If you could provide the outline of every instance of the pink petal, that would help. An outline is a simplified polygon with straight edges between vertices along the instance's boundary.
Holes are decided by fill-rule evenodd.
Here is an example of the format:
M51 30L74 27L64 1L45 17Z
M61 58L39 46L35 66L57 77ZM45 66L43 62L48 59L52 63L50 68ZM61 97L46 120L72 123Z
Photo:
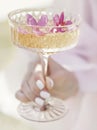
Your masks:
M62 12L60 16L59 24L63 24L64 22L64 12Z
M29 14L27 14L27 24L32 25L37 25L37 22L33 16Z
M48 21L48 19L47 15L42 15L38 22L38 25L41 26L46 26Z
M31 19L32 17L32 15L28 14L26 15L27 19L28 21L30 17Z
M69 20L65 22L65 25L71 25L72 23L73 22Z
M29 21L32 17L32 15L28 14L26 16L27 20L27 24L29 24Z
M57 13L53 18L53 20L56 26L60 25L59 24L59 15Z

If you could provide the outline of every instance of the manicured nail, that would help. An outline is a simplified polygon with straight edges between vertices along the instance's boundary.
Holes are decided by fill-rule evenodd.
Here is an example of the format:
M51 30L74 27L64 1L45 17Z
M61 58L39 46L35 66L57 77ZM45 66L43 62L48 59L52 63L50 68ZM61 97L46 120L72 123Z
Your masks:
M53 80L49 77L46 77L46 81L48 85L49 89L52 89L54 85L54 84Z
M35 100L35 101L38 105L43 106L44 104L44 100L40 99L42 98L37 97Z
M40 94L40 96L45 99L46 99L50 97L50 93L49 93L45 91L41 91Z
M42 66L39 64L38 63L35 69L35 72L42 71Z
M41 80L37 80L36 83L37 86L41 91L44 87L44 85Z

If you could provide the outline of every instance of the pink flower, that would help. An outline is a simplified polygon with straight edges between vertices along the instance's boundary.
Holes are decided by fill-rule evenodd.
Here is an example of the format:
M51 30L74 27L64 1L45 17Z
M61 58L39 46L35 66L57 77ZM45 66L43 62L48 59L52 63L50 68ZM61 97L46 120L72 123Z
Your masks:
M27 14L26 18L27 16L27 24L30 25L37 25L37 23L33 16L29 14Z
M48 18L47 15L42 15L40 19L37 21L36 20L32 15L28 14L27 15L27 24L32 26L33 30L33 33L39 35L44 35L44 33L40 31L39 27L41 26L42 27L46 26L48 22Z
M42 27L45 27L46 26L48 22L48 18L47 15L42 15L39 20L36 20L32 15L28 14L27 14L26 18L27 16L27 24L31 26L34 34L41 36L47 33L44 33L46 32L41 31ZM53 33L64 32L68 30L68 27L65 27L72 24L72 21L71 20L67 20L66 22L65 18L64 13L63 11L60 15L56 14L55 15L52 19L54 23L55 27L52 27L52 28L49 33ZM25 31L24 33L26 33Z
M53 20L56 26L60 26L59 25L63 26L65 24L64 21L64 13L63 11L60 15L60 17L57 13L53 18Z
M38 26L46 26L48 22L48 18L47 15L42 15L40 19L37 21L36 20L32 15L28 14L27 15L27 22L29 25Z
M63 11L60 15L56 14L53 18L54 23L57 27L52 28L51 31L51 32L55 33L60 32L65 32L66 30L64 28L65 25L71 25L72 23L72 21L68 20L69 21L65 21L64 13Z

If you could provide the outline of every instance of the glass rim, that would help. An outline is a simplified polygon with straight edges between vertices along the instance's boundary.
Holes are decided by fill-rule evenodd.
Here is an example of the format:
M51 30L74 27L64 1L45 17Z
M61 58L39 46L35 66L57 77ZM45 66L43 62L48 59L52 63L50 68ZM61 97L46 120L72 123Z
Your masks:
M20 25L24 27L26 26L27 27L34 27L47 28L47 27L60 28L60 27L64 28L62 27L69 28L73 27L77 25L79 26L81 21L80 15L78 14L74 14L75 18L75 22L72 23L74 24L68 25L62 25L64 26L60 25L61 26L53 25L40 26L38 25L30 25L16 22L16 21L11 19L12 16L18 13L20 13L24 11L42 11L47 12L46 9L42 9L30 8L24 8L20 9L12 10L12 11L8 13L8 20L14 25L20 26ZM70 14L73 16L73 13ZM50 9L54 10L51 8L50 8ZM65 10L62 11L65 12ZM76 19L77 17L78 21ZM50 12L52 11L47 11ZM56 10L57 10L57 9L56 8Z

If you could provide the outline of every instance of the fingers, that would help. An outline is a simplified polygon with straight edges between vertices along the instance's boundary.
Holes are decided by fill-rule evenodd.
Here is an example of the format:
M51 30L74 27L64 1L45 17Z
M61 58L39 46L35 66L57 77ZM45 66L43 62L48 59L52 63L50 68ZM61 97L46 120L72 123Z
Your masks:
M31 90L31 88L27 82L24 82L22 85L21 89L23 93L25 96L26 97L31 101L32 100L34 100L35 96L34 92Z
M29 100L20 89L19 92L18 90L15 96L16 98L22 102L26 102L24 103L29 102Z
M36 95L37 96L38 96L40 91L44 90L45 88L45 83L44 78L41 72L37 72L35 73L29 78L28 83L33 93L34 91Z
M55 74L60 71L64 71L63 72L65 71L65 73L69 72L66 70L59 64L54 60L52 59L54 58L49 57L48 62L48 75Z
M48 90L52 90L54 86L54 82L50 77L46 77L46 85Z
M23 102L27 102L32 101L36 102L38 105L42 106L44 104L45 100L46 99L50 97L50 92L49 94L48 89L51 89L53 86L53 81L48 77L46 78L47 82L47 83L45 82L43 77L42 72L38 72L36 73L29 78L30 79L26 81L22 84L21 89L21 90L16 93L16 98ZM47 84L47 89L46 87Z
M44 98L44 100L50 97L50 92L49 94L48 90L46 86L46 82L44 80L44 76L43 78L42 72L38 72L38 74L37 72L34 78L35 83L33 89L33 90L39 94L36 96L40 96L43 100Z

